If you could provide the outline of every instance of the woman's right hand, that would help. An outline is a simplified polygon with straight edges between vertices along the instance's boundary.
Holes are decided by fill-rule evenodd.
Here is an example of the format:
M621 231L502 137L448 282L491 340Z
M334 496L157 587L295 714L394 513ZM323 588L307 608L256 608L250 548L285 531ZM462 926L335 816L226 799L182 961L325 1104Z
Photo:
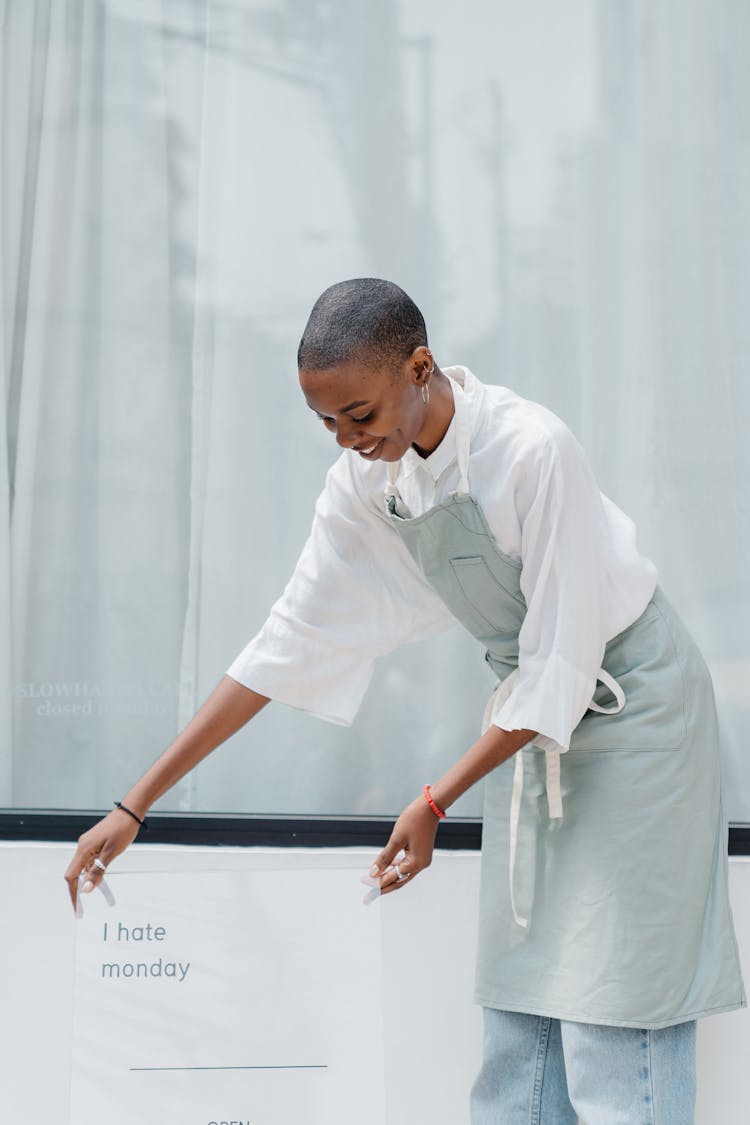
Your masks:
M83 893L91 893L101 881L105 872L99 865L94 863L96 858L105 868L131 844L137 835L140 827L133 818L117 807L79 838L77 850L67 869L64 876L67 883L74 911L76 910L80 875L85 874L86 880L81 889Z

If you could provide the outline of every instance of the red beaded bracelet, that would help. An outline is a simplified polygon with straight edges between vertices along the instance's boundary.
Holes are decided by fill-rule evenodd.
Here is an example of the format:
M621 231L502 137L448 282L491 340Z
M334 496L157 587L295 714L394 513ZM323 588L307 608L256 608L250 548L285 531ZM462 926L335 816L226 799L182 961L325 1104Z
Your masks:
M437 805L432 796L430 785L425 785L423 791L424 796L428 804L437 817L442 820L446 818L446 813Z

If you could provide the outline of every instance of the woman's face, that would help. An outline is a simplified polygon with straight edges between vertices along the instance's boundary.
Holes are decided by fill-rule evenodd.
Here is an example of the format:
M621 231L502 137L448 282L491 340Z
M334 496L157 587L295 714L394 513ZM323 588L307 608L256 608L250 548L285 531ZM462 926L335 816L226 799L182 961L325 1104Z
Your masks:
M364 367L357 361L348 362L333 368L320 371L299 370L299 380L306 401L343 448L355 451L365 460L393 462L401 459L410 446L419 444L419 437L426 423L427 410L421 389L433 365L431 354L427 348L420 347L415 350L400 370L386 367Z

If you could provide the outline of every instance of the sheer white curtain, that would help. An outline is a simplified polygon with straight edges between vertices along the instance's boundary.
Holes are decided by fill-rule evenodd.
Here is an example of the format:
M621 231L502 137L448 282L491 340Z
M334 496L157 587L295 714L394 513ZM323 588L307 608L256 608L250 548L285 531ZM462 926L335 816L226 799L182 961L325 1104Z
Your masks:
M9 803L66 807L103 801L102 778L107 795L173 730L187 578L185 558L189 535L190 379L191 322L178 295L180 245L171 230L176 185L168 153L168 120L158 106L165 93L152 80L165 65L155 36L144 53L142 32L100 4L8 4L3 35L3 252L7 463L11 514L10 622L13 708L12 775Z
M311 303L324 286L341 277L374 274L398 280L424 308L439 362L468 362L485 381L504 382L558 410L588 448L604 489L634 517L668 593L696 632L714 673L725 729L732 816L750 820L750 766L746 757L749 589L747 317L750 227L750 138L745 115L750 12L713 1L469 3L266 0L6 0L2 30L1 300L2 428L0 573L0 801L8 806L105 807L141 771L206 695L282 587L307 531L315 496L336 450L304 406L295 383L295 346ZM458 634L384 663L355 728L347 732L273 706L164 801L164 807L302 813L393 813L473 739L489 682L474 643ZM477 793L462 808L479 810Z

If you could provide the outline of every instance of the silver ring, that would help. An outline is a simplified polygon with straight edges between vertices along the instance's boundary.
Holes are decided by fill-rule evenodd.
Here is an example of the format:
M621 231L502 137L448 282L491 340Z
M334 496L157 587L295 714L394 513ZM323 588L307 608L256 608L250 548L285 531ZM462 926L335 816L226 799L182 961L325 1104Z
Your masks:
M397 880L400 882L405 880L409 877L409 873L402 873L398 864L394 865L397 876Z
M103 872L106 872L106 866L101 860L98 856L93 859L93 865Z

